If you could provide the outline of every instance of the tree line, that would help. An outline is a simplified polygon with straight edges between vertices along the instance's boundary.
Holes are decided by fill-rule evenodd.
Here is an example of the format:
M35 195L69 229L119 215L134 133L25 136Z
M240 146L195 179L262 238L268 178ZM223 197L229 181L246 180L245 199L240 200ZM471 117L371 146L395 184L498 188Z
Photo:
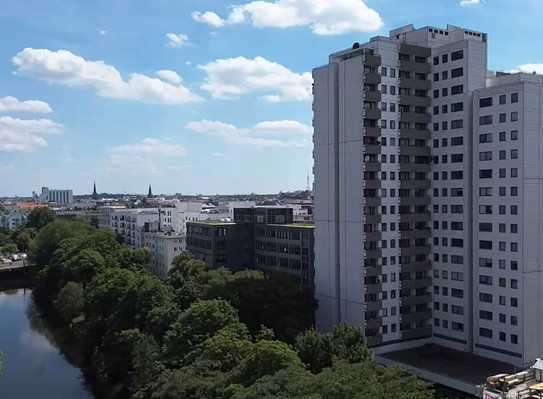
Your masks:
M85 222L54 220L40 228L30 244L30 256L39 268L34 296L37 303L81 348L84 360L83 368L94 380L98 396L107 398L166 399L175 398L236 399L269 398L336 399L389 398L430 399L434 395L427 384L400 368L379 366L373 361L359 329L341 325L325 335L312 329L315 304L312 292L300 289L298 283L283 275L269 275L253 270L210 269L202 262L185 253L178 256L166 280L162 281L147 271L148 253L144 250L133 250L120 243L111 231L95 229Z

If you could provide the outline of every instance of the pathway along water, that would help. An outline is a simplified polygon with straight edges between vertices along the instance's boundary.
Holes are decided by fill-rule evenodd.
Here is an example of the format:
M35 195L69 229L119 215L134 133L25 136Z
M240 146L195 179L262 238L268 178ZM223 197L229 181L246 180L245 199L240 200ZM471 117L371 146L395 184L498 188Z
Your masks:
M43 398L52 399L93 399L86 387L80 370L69 362L56 343L54 337L37 311L32 298L31 291L27 289L16 289L18 290L0 291L0 351L4 352L3 363L3 374L0 378L0 398L27 399Z

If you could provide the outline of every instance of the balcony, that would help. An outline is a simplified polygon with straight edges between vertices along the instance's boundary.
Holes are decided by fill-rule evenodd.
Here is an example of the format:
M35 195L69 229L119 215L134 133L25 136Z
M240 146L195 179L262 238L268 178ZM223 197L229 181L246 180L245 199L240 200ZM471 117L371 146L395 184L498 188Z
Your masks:
M431 262L428 260L425 261L403 264L400 267L400 271L403 272L408 272L410 273L415 272L430 271L431 269Z
M381 183L380 180L376 179L372 180L363 180L362 183L362 188L365 189L378 189L381 187Z
M364 63L365 65L372 66L380 66L382 62L380 56L368 54L365 54Z
M423 320L427 320L431 318L431 310L427 309L427 310L405 314L400 315L400 319L402 323L408 322L407 323Z
M368 119L377 120L381 118L381 110L377 108L372 108L374 109L364 109L363 116Z
M401 206L406 205L415 205L413 206L420 205L430 205L431 203L431 199L429 196L419 197L415 197L412 196L408 197L400 197L400 204Z
M364 77L364 82L368 84L377 84L381 83L381 75L380 75L376 72L365 72Z
M425 212L421 213L414 213L404 214L400 215L401 221L404 222L427 222L431 220L431 216L430 212Z
M381 170L381 166L380 163L376 162L366 162L365 165L364 170L370 172L377 172Z
M431 81L429 80L425 80L409 78L401 78L400 81L400 88L409 88L413 90L430 90L431 88Z
M370 241L377 241L381 240L382 236L381 232L379 231L373 231L375 232L371 232L363 233L364 237L365 240ZM368 274L366 275L370 275L372 274Z
M400 95L400 100L399 104L402 105L409 105L416 106L429 107L431 104L431 98L429 97L425 97L410 95Z
M431 287L432 283L432 282L431 278L426 278L410 280L404 280L400 282L400 288L403 289L418 289L422 288Z
M414 230L401 231L400 234L400 238L403 239L409 239L426 238L430 237L431 233L430 229L412 229Z
M431 183L429 179L426 179L422 180L400 180L400 188L405 189L428 189L431 187Z
M430 326L424 326L426 327L421 327L403 331L401 333L401 338L405 340L409 340L419 338L424 338L431 337L432 333L432 327Z
M400 146L400 155L404 155L423 156L431 156L431 148L428 146L419 147L417 146Z
M381 135L381 129L378 127L364 127L365 132L364 135L371 137L380 137Z
M425 124L430 123L431 119L431 117L428 113L406 112L401 112L400 115L400 121L403 122L410 122L421 123Z
M363 149L365 153L372 154L380 154L381 150L381 145L379 144L363 144Z
M403 138L407 138L420 139L429 140L431 137L431 132L428 130L405 129L400 129L400 137Z
M412 61L400 60L399 65L400 63L400 70L408 71L416 73L420 73L429 74L431 71L431 66L430 64L425 62L425 63L416 62Z
M411 306L409 305L414 305L429 304L432 300L431 296L430 294L426 294L424 295L412 296L406 297L401 299L401 304L404 305Z
M381 95L380 91L375 90L371 91L366 90L365 92L364 90L364 96L363 96L366 101L373 102L380 102L381 100Z
M365 327L368 328L372 329L376 329L380 328L383 324L383 322L381 318L373 318L375 319L370 319L365 321Z
M363 197L363 201L364 205L369 206L379 206L381 205L381 201L379 197Z

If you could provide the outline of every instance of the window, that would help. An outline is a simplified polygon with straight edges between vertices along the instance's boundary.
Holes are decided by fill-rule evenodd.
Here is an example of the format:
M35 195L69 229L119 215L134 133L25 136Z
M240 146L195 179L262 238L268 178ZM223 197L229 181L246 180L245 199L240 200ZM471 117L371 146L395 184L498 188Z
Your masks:
M454 238L452 239L451 240L451 247L463 248L463 239Z
M506 95L500 95L499 98L499 104L502 105L506 104Z
M448 88L444 87L446 88L442 88L442 93L441 91L442 97L446 97L448 94Z
M506 113L500 113L499 116L499 123L505 123L506 121Z
M499 171L499 177L501 178L505 178L506 176L506 169L504 168L500 168Z
M455 61L458 60L463 59L463 50L459 50L451 53L451 61Z
M452 321L451 324L451 326L452 330L462 332L464 331L464 327L463 323L459 323L459 322Z
M463 137L461 136L457 136L459 137L452 137L451 140L451 144L452 146L456 146L463 145Z
M518 112L516 111L512 112L511 113L510 118L511 122L519 121L518 120Z
M480 240L479 243L479 248L481 249L492 250L492 241L486 240Z
M492 223L479 223L479 231L482 232L492 232Z
M518 299L515 297L511 297L510 300L510 306L513 307L518 307Z
M451 296L457 298L463 298L463 291L462 289L452 288L451 291Z
M492 133L486 133L484 134L480 134L479 137L479 143L490 143L494 140L493 139Z
M434 58L433 56L433 65L439 65L439 56L435 56Z
M446 70L444 71L442 71L442 80L447 80L448 78L448 71Z
M482 152L479 152L479 161L491 161L492 159L492 151L486 151Z
M439 98L439 89L434 89L433 92L433 97L435 98Z
M499 132L499 141L502 142L506 141L506 132Z
M451 70L451 77L454 78L460 77L463 76L463 69L461 66L460 68L456 68Z
M459 180L463 179L463 171L452 171L451 174L451 180Z
M491 286L493 284L493 280L492 276L484 275L479 275L479 283L482 285L487 285Z
M479 101L480 105L480 109L481 108L489 107L493 105L492 97L485 97L487 98L481 98Z
M482 197L488 196L492 196L492 188L490 187L480 187L479 190L479 196Z
M463 188L451 188L451 197L463 197Z
M438 82L439 80L439 73L434 73L433 76L433 80L434 82Z
M463 111L463 102L458 102L456 103L452 103L451 106L451 112L458 112Z
M479 267L483 267L490 268L492 267L492 259L490 258L479 258Z
M387 76L387 68L385 67L381 67L381 75L383 76Z
M479 312L479 317L480 319L492 321L493 319L493 313L489 311L481 310Z
M511 279L510 284L512 289L518 289L518 280L514 279Z
M456 85L451 87L451 95L455 95L462 94L463 92L463 85Z
M448 113L448 106L449 105L446 104L442 105L442 110L441 110L443 114Z
M451 157L451 162L454 163L459 163L463 162L463 154L452 154Z
M480 302L491 303L492 303L493 299L492 294L479 292L479 298Z
M519 101L519 97L518 93L512 93L511 96L511 103L517 103Z
M518 130L512 130L510 133L510 139L513 141L518 140Z
M479 214L492 214L492 206L490 205L479 205Z
M505 332L501 332L500 330L499 335L500 342L501 341L506 341L506 334Z
M447 63L448 61L448 54L443 54L442 57L442 63Z
M485 125L489 125L493 123L493 116L491 115L487 115L483 116L480 116L479 119L479 125L481 126Z
M464 313L463 307L461 306L455 305L451 305L451 313L459 315L463 315Z
M506 158L506 151L504 150L500 150L499 153L499 159L501 160L505 160Z
M459 129L463 128L463 120L461 119L457 120L452 120L451 123L451 129Z
M479 333L481 337L490 338L492 338L492 330L487 328L482 328L481 326Z
M492 169L483 169L479 170L479 178L481 179L492 178Z
M514 344L518 344L518 335L514 334L511 334L511 343Z

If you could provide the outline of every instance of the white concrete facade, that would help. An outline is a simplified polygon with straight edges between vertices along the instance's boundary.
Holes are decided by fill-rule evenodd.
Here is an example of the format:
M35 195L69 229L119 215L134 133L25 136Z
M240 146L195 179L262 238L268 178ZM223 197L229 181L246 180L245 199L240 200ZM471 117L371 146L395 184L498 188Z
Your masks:
M65 190L51 189L47 187L42 187L42 189L39 197L40 203L46 204L51 203L60 205L67 204L73 204L73 190Z
M174 258L186 249L186 244L185 235L182 235L174 233L150 232L144 232L144 247L149 250L150 258L150 262L149 267L150 271L160 278L163 279L167 278L168 273L171 269Z
M543 269L541 256L543 200L543 77L523 74L487 75L487 39L484 33L457 27L414 29L411 25L391 31L389 37L374 37L369 42L331 55L328 65L314 69L314 117L315 285L318 302L317 327L325 331L341 321L365 329L369 343L379 352L431 342L521 366L531 364L543 351ZM425 167L426 146L430 147L431 167ZM428 320L423 306L426 295L430 297ZM431 234L423 234L427 220Z

